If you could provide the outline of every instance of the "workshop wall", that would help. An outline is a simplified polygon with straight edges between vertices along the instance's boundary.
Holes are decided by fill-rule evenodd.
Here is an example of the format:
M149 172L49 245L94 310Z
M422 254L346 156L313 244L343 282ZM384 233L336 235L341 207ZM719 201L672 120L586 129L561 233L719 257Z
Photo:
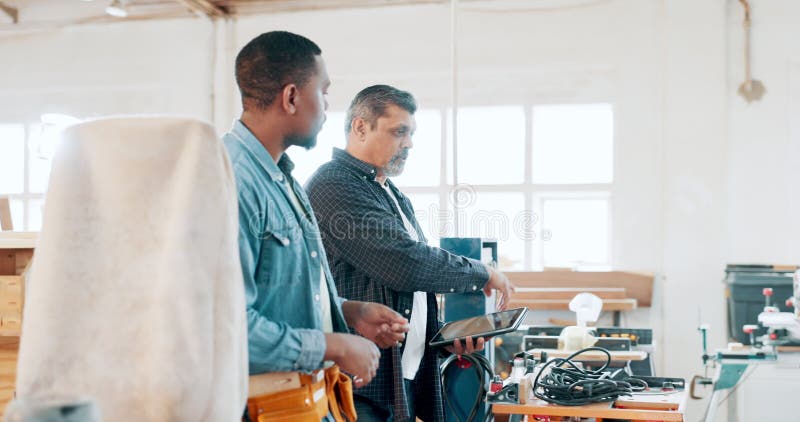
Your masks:
M211 110L213 35L210 23L199 20L146 21L115 24L33 29L22 32L0 32L0 55L2 62L0 85L0 120L11 123L38 123L41 113L54 112L83 117L130 113L174 113L209 119Z
M800 260L800 197L798 189L800 178L800 77L800 45L796 41L800 36L800 3L792 1L754 1L752 5L751 54L753 77L763 82L767 91L760 101L749 104L735 92L744 79L742 7L730 7L728 11L727 28L728 65L725 91L728 96L728 132L729 146L726 163L727 212L725 251L729 261L799 264Z
M613 101L615 114L615 152L612 219L612 262L615 269L656 271L665 277L657 287L655 308L633 312L626 321L629 326L651 326L659 331L658 369L661 374L688 377L701 371L699 338L695 330L701 318L712 327L711 347L725 345L724 264L730 262L799 263L800 199L796 186L800 176L800 50L800 5L791 0L776 0L753 4L752 74L765 83L768 92L760 102L748 104L734 92L743 79L741 8L737 1L695 0L610 0L562 10L517 10L510 13L466 4L458 17L459 105L496 105L522 102ZM450 10L444 5L273 14L213 24L201 19L119 23L0 34L0 57L4 57L0 87L0 121L33 122L43 112L60 112L83 117L120 113L181 113L209 120L223 133L239 112L239 100L232 77L233 58L242 45L259 33L279 28L299 32L320 43L333 82L329 97L331 110L343 110L356 92L370 83L389 83L412 91L424 107L450 105ZM692 414L699 415L700 403L693 403Z

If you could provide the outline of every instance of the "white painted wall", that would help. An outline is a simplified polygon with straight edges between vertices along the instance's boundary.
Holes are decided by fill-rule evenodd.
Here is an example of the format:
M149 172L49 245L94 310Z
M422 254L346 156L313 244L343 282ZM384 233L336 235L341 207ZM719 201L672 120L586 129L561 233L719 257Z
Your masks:
M186 20L154 21L107 25L86 25L74 27L35 30L21 33L0 32L0 55L2 62L0 69L0 120L12 122L36 122L43 112L59 112L84 117L113 114L136 113L175 113L210 119L212 108L212 85L213 35L211 24L198 19Z
M742 14L741 8L733 7L728 14L727 27L729 65L727 72L726 92L729 96L729 145L726 187L728 194L725 251L728 258L735 261L781 262L796 263L800 261L800 192L797 185L800 181L800 45L797 41L800 36L800 3L791 1L753 1L752 51L753 75L766 85L767 93L761 101L749 105L734 92L744 79Z
M800 45L800 5L792 0L757 2L753 9L753 72L769 89L762 102L746 105L734 92L741 79L741 7L734 0L612 0L563 11L518 11L507 14L469 8L459 14L459 105L543 102L612 100L615 105L616 152L613 200L613 264L618 269L657 271L666 277L657 291L661 307L634 312L629 325L652 325L659 333L660 373L688 377L700 371L700 345L696 330L699 309L712 328L712 348L725 344L723 269L726 262L800 263L800 224L794 217L800 214L800 164ZM44 111L58 111L83 116L114 113L163 112L188 114L213 121L221 133L238 114L238 95L232 82L233 58L243 44L259 33L276 29L292 30L314 39L323 50L333 82L329 98L332 110L342 110L361 87L377 82L394 84L414 92L424 107L448 104L450 92L449 9L445 6L424 6L290 13L244 18L214 25L199 19L84 26L20 34L0 32L0 121L33 121ZM699 416L702 403L694 403L691 418Z

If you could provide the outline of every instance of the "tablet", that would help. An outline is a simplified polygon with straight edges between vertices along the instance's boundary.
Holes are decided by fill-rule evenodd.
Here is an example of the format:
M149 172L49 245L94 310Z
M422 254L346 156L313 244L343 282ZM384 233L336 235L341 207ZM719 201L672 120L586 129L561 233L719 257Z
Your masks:
M479 337L489 337L511 332L516 330L522 322L527 311L527 308L517 308L508 310L446 323L436 334L429 343L430 346L436 347L447 346L453 344L455 339L463 339L470 335L475 339Z

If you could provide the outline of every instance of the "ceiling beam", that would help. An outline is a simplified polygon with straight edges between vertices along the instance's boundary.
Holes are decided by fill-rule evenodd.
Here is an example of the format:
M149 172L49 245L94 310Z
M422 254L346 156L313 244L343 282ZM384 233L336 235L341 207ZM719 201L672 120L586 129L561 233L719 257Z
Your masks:
M0 10L1 10L7 15L11 18L13 23L16 24L19 22L18 17L18 9L7 5L1 1L0 2Z
M177 0L179 3L184 5L195 13L202 14L207 16L212 19L221 18L225 18L230 16L226 9L220 7L208 0Z

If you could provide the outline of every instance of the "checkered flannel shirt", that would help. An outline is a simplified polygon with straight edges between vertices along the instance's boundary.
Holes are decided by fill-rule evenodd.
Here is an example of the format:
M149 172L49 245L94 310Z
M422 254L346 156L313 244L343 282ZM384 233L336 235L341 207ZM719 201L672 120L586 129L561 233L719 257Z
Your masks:
M333 277L340 295L347 299L383 303L410 320L412 309L414 291L427 291L426 345L438 330L440 325L435 294L470 292L483 288L489 277L485 267L478 261L452 254L439 248L429 246L414 215L412 204L389 180L389 185L405 215L419 234L420 241L413 240L405 229L399 212L386 192L376 180L377 169L340 149L334 149L333 160L320 167L305 186L316 215ZM407 421L409 417L401 367L403 345L382 350L379 370L371 383L355 392L393 411L395 421ZM426 421L444 421L444 414L437 351L427 347L415 380L415 405L417 417Z

